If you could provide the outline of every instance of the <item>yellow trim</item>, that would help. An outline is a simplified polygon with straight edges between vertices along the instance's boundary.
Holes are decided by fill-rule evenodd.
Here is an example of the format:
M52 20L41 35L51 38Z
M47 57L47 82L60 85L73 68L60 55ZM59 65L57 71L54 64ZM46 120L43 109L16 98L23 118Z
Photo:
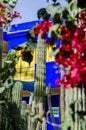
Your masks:
M34 73L35 67L34 69L36 62L36 48L33 52L33 60L30 65L26 62L22 60L22 59L20 56L18 63L17 62L16 66L17 71L14 77L15 80L30 81L34 81ZM50 57L50 53L52 48L51 47L51 46L47 44L46 51L46 62L54 61L54 57ZM19 55L20 55L22 50L20 51L16 51L16 54Z

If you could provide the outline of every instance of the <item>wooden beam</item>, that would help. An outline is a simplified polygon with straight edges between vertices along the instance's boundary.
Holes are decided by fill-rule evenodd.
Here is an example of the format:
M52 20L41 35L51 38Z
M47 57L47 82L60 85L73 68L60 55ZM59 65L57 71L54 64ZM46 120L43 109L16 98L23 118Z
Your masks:
M22 93L22 97L28 97L32 94L27 90L23 90Z
M3 53L7 54L8 52L8 42L7 41L3 41L4 46L3 49Z
M51 88L51 95L60 95L60 88Z
M60 95L60 88L51 88L51 95ZM24 90L22 92L22 96L25 97L29 97L31 95L30 91Z

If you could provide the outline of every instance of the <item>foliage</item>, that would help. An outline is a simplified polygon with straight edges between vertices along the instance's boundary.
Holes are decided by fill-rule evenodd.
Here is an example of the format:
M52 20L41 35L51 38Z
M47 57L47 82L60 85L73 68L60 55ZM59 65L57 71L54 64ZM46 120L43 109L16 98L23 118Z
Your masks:
M31 51L27 50L29 51L25 51L25 49L22 53L22 57L23 61L25 61L29 63L30 64L33 58L33 54L32 56Z
M79 87L83 82L86 83L86 79L83 77L86 77L86 70L85 72L86 66L85 68L86 60L86 39L85 41L86 33L86 15L86 11L83 7L83 10L76 2L72 0L73 1L67 1L68 3L62 10L60 13L59 10L56 10L55 14L52 21L54 22L54 26L50 27L49 30L48 35L46 38L48 39L48 43L53 44L56 42L57 42L56 45L57 43L58 45L58 40L56 39L60 39L60 45L50 54L54 54L55 58L55 60L59 65L63 65L64 66L66 70L65 74L65 78L66 79L57 81L57 84L64 84L64 86L65 88L77 86ZM51 13L52 11L52 6L50 6L51 8ZM44 30L40 29L44 32L43 33L45 32L43 31L48 32ZM55 54L54 52L55 51Z
M37 46L37 40L35 39L37 39L34 33L34 28L38 25L36 25L28 31L27 32L27 39L28 41L27 42L20 45L15 48L14 49L18 51L22 50L21 51L21 54L22 60L28 63L29 63L29 66L33 59L33 52L34 50Z
M29 66L33 59L33 51L36 46L36 44L35 43L31 43L27 42L29 43L25 43L15 48L14 49L18 51L22 50L21 51L21 53L19 57L22 57L22 60L28 63L29 63Z
M50 16L50 15L46 10L45 8L42 8L38 10L37 15L38 19L43 20L49 20Z
M0 77L1 83L0 90L0 94L4 92L5 90L10 88L11 86L12 88L13 82L13 77L16 71L14 70L16 70L15 67L16 63L18 59L18 57L16 55L15 51L13 50L10 52L9 52L5 58L4 65L0 70L0 74L1 72ZM3 87L3 92L2 90Z
M85 7L86 3L84 0L84 4L80 4L81 1L80 0L76 1L70 0L65 0L67 1L67 5L65 7L61 7L61 5L56 3L55 2L57 1L53 1L54 3L48 6L47 8L42 10L50 14L50 16L47 20L43 19L42 15L40 12L40 17L37 18L42 18L43 21L37 26L36 27L34 31L35 35L38 35L40 32L42 35L41 39L46 39L46 41L52 45L56 43L56 48L53 48L53 53L50 54L54 56L55 56L55 61L58 65L63 66L64 69L65 67L64 75L63 79L59 80L57 80L57 84L64 86L65 88L70 88L72 87L73 89L77 87L82 89L82 84L86 85L86 42L86 11ZM75 108L74 110L71 109L71 102L73 101L73 97L72 97L70 102L67 107L67 113L67 117L61 125L63 129L67 130L68 129L72 129L71 126L70 122L75 123L76 125L76 121L75 121L71 118L77 115L78 121L80 121L82 120L80 116L80 113L82 117L84 112L85 115L85 111L79 111L79 110L76 105L76 102L73 104ZM48 23L51 22L52 24L52 26L48 26L46 23L50 24ZM78 97L80 96L77 90L76 90ZM84 114L84 124L86 119ZM60 42L58 46L58 38ZM73 95L71 96L76 96L73 92ZM69 96L66 92L65 95ZM76 113L75 114L75 109L77 109ZM79 104L78 107L82 105L80 104ZM81 102L84 102L84 98L83 101ZM62 70L62 68L59 69ZM64 90L66 91L68 89ZM77 99L78 98L74 99L77 100ZM67 100L66 103L68 103Z
M34 31L35 35L37 35L41 33L42 34L41 37L42 39L46 39L46 35L49 30L49 28L54 24L50 21L44 21L42 22L38 25L35 27Z
M20 114L20 113L19 109L15 103L12 103L12 92L13 82L13 78L15 74L16 71L15 66L19 58L18 56L17 58L15 51L13 50L11 50L7 55L4 60L3 66L1 70L0 68L0 77L1 81L0 92L0 106L2 106L2 114L1 129L4 130L25 130L26 128L26 122L25 118L23 118Z
M27 37L28 41L26 44L26 46L32 53L34 49L35 49L37 45L36 42L37 44L37 39L34 33L34 30L35 26L37 26L37 22L36 25L28 31L27 33Z
M4 24L2 25L6 28L9 23L14 19L12 18L22 17L19 15L21 14L15 11L13 13L13 8L14 8L17 2L17 0L0 0L0 24Z
M2 120L1 124L2 122L2 130L25 130L26 128L26 122L25 118L20 115L20 112L16 104L11 102L6 101L4 105L3 106L3 111L2 116L3 114Z
M86 1L84 0L83 1L79 0L77 2L78 7L83 8L85 8L86 6Z

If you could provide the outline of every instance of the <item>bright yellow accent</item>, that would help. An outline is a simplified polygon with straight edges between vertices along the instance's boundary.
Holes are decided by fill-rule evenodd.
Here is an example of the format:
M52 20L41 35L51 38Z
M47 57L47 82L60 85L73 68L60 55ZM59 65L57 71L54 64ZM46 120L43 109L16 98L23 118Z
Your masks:
M36 60L36 50L35 48L33 53L32 51L33 57L33 59L30 65L26 62L22 60L22 57L20 57L18 63L16 65L16 70L17 70L15 75L14 78L15 80L30 81L34 81L34 75ZM46 62L54 61L54 57L50 57L50 53L52 49L50 46L50 45L47 44L46 51ZM18 55L21 55L21 51L16 51L17 56Z

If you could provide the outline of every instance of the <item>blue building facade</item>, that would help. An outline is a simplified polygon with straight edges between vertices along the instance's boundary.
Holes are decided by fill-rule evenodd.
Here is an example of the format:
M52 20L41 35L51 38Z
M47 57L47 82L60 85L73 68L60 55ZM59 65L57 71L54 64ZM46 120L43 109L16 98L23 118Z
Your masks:
M35 24L39 23L39 21L31 21L33 22L22 23L24 24L12 25L12 26L9 32L4 32L4 40L8 42L8 51L15 48L20 45L27 42L28 40L27 35L27 31L32 28ZM50 84L51 86L51 88L57 88L60 86L57 86L56 81L56 79L60 79L60 73L56 73L57 64L53 61L49 62L47 62L46 65L46 86L47 88ZM32 92L34 91L34 81L29 82L23 81L22 80L23 85L23 89ZM52 103L52 108L59 108L59 95L54 95L51 97ZM57 124L58 124L59 120L59 119L56 115L55 119ZM49 126L48 124L48 129L51 130L49 129L53 130L53 128L51 124ZM55 130L59 130L58 126L56 127L57 129ZM36 65L34 65L35 69L36 72ZM34 74L34 78L35 80L35 76ZM28 99L26 99L27 101L28 103ZM49 120L51 121L50 117Z
M27 35L27 31L37 24L38 23L40 22L38 21L31 21L33 22L29 22L16 25L12 25L10 31L8 32L4 32L4 40L8 42L8 51L10 51L10 50L15 48L20 45L27 42L28 40ZM56 69L54 68L57 68L57 64L53 61L49 62L46 62L46 88L50 83L51 87L58 87L55 81L57 80L55 79L60 79L60 73L56 73ZM35 66L35 70L36 72L36 68ZM35 79L35 74L34 77Z

